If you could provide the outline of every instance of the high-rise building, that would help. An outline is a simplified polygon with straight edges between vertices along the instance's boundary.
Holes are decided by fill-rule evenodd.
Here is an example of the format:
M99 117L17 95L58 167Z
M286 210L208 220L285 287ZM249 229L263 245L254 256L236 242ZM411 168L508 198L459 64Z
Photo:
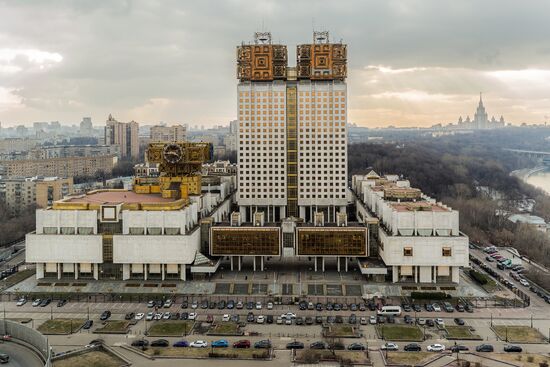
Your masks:
M151 127L150 132L150 142L179 142L186 141L186 128L180 124L176 124L178 125L168 126L158 125Z
M119 145L121 157L132 157L137 158L139 155L139 125L137 122L133 121L126 123L116 121L110 114L106 122L105 133L105 145Z
M83 136L92 136L93 134L93 127L92 122L90 117L83 117L82 121L80 123L79 133Z
M249 220L256 211L264 212L268 221L276 221L288 217L300 217L307 221L313 221L314 212L322 212L326 221L336 223L336 212L344 211L347 204L346 184L347 166L347 127L346 45L329 42L328 32L314 32L313 43L297 46L297 67L287 67L287 46L271 43L271 33L256 33L254 43L250 45L241 45L237 49L239 83L238 88L238 202L244 221Z
M449 125L450 128L469 129L492 129L501 128L505 127L506 123L502 115L498 121L493 115L491 119L488 118L488 114L483 103L481 92L480 95L478 106L474 115L474 119L472 121L468 115L464 121L461 115L456 125Z

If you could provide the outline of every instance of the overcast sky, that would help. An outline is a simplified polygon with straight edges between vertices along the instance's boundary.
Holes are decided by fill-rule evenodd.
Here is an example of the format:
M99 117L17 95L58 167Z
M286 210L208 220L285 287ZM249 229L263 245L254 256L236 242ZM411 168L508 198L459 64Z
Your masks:
M242 41L251 41L254 31L271 30L274 40L288 45L290 64L295 65L295 44L312 41L312 28L330 31L331 39L348 43L349 121L364 126L428 126L435 123L455 122L459 116L473 115L481 90L488 113L514 123L550 121L550 1L462 0L298 1L204 1L106 1L0 1L0 120L3 126L57 120L63 123L78 123L83 116L91 116L95 125L102 125L109 114L122 121L185 123L196 125L225 124L236 117L235 46Z

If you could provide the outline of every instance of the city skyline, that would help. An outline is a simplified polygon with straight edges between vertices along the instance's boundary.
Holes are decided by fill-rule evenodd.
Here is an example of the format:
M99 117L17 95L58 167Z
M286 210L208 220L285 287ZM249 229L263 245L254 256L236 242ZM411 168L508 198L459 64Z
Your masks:
M0 10L6 17L0 28L0 118L3 127L42 121L58 120L63 124L79 123L82 116L90 116L96 126L102 126L110 112L122 121L181 123L208 127L233 120L238 116L234 103L237 91L234 84L234 45L259 30L272 31L274 41L292 45L311 38L311 29L328 30L332 41L348 43L352 61L348 67L349 101L349 122L365 127L404 126L430 126L434 124L456 122L457 117L471 114L477 104L479 91L483 92L484 102L491 114L504 116L512 124L544 122L550 114L547 97L550 93L550 51L546 42L550 33L544 18L550 6L540 0L524 4L492 1L482 2L347 2L340 4L301 2L288 12L290 3L237 1L222 3L205 2L200 4L135 2L83 3L0 3ZM34 19L48 19L48 27L43 27ZM295 59L295 47L289 47L289 60Z

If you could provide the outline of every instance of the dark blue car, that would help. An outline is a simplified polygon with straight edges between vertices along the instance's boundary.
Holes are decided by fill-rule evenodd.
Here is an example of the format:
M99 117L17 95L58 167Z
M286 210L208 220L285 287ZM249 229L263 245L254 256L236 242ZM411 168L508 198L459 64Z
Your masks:
M173 344L173 347L188 347L189 345L189 343L187 341L183 340L179 341L178 341Z

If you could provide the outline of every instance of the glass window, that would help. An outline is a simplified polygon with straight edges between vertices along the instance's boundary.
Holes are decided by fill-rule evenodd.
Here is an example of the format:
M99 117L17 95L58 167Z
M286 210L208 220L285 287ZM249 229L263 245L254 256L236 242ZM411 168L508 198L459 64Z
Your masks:
M452 251L450 247L443 247L442 250L442 256L447 257L448 257L452 256Z
M413 251L412 247L405 247L403 252L403 256L413 256Z

